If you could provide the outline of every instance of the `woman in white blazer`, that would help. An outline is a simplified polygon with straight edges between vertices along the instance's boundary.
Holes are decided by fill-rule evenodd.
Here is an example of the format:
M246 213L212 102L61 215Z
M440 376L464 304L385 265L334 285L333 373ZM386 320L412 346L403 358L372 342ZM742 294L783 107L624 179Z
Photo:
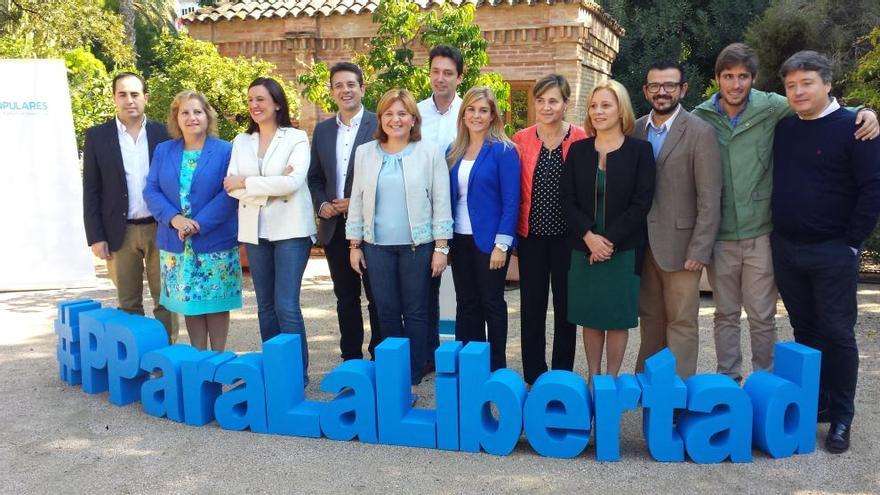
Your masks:
M245 244L257 300L260 331L263 343L280 333L295 333L301 336L304 376L307 382L308 352L304 322L300 305L301 282L317 230L311 198L306 179L310 158L308 138L305 132L292 127L287 99L281 85L270 78L258 78L249 86L248 97L250 125L247 133L239 134L234 140L228 173L224 186L229 195L238 199L239 241Z

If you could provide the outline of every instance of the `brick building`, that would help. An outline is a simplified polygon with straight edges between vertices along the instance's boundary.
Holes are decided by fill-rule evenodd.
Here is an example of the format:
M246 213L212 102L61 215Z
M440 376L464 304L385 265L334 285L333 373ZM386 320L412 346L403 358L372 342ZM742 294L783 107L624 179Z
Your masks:
M506 119L521 125L535 121L529 95L535 80L548 73L561 73L571 82L573 94L567 117L571 122L582 123L586 114L584 98L596 81L607 78L624 30L592 0L546 0L542 3L531 0L484 1L480 0L450 0L456 4L471 3L476 4L475 19L489 43L490 64L482 70L499 72L511 86L512 112ZM331 63L351 59L352 53L366 51L366 44L376 31L370 15L378 7L378 0L273 0L221 2L217 7L203 8L184 18L192 38L213 42L225 56L255 56L273 62L284 77L294 80L316 61ZM310 133L316 122L325 116L318 106L303 100L300 125ZM423 9L441 4L444 0L416 0ZM428 52L422 47L416 51L416 61L425 58Z

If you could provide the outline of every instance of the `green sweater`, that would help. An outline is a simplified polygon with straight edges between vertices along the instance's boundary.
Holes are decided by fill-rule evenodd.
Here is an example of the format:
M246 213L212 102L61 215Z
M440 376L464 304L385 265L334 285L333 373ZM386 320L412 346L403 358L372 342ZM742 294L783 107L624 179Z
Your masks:
M772 186L773 138L777 123L785 117L792 114L786 98L780 95L751 89L747 106L736 127L732 127L727 117L717 111L711 98L696 107L693 113L712 125L716 132L721 153L723 186L721 224L717 240L747 240L772 232L770 205Z

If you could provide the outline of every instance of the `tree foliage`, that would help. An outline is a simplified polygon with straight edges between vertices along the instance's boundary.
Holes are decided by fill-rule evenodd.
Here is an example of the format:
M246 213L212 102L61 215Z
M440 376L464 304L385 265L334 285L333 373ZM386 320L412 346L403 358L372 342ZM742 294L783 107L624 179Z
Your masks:
M857 50L862 53L855 69L849 77L847 82L850 90L846 97L847 102L863 104L872 109L880 109L880 27L875 27L869 34L859 39L855 45ZM865 249L873 252L876 258L880 261L880 225L866 241Z
M133 50L126 44L122 23L117 15L105 9L102 0L0 0L0 57L15 58L60 58L69 51L81 48L91 49L103 55L110 64L125 66L133 63Z
M612 76L625 85L629 91L638 114L645 114L651 109L640 95L647 66L654 61L665 58L682 61L689 83L689 91L683 102L685 107L692 108L701 101L703 93L714 77L714 63L718 53L727 44L742 40L742 34L747 25L766 8L768 0L602 0L601 5L626 29L626 34L620 41L620 51L612 67Z
M783 87L778 75L779 68L786 59L798 51L808 49L820 52L828 56L834 65L835 88L846 93L846 75L855 68L859 53L854 41L868 34L872 29L880 24L880 3L875 0L853 0L846 2L831 0L774 0L764 14L750 25L744 39L758 54L760 63L756 86L765 90L783 92Z
M67 70L75 132L79 147L83 145L84 136L87 129L108 119L114 114L115 109L112 99L111 77L103 63L99 60L89 51L83 48L77 48L66 53L64 57Z
M234 59L221 56L213 44L193 39L185 35L177 36L166 34L161 36L155 49L156 67L149 81L150 99L147 111L149 117L162 122L166 121L171 102L176 94L185 89L192 89L204 93L219 115L218 128L221 139L231 140L237 134L247 129L247 88L256 77L274 77L285 89L290 106L292 119L298 116L300 106L298 96L293 87L277 76L273 76L276 67L269 62L251 58L239 57Z
M495 93L502 111L507 110L510 87L498 73L481 73L480 69L490 63L487 53L488 43L482 36L479 26L474 23L474 6L470 4L458 7L446 2L439 9L424 11L412 0L382 0L371 18L377 26L377 34L369 43L367 52L355 54L353 59L364 71L366 86L364 103L367 108L374 109L382 94L392 88L405 88L413 92L417 99L424 99L431 95L428 60L414 62L415 48L420 45L427 48L441 44L447 44L457 47L462 53L465 64L462 84L458 87L460 95L474 85L483 85L492 89ZM300 76L299 81L304 87L303 94L308 100L318 104L326 111L336 111L329 89L329 69L325 62L317 62L310 71Z
M867 35L859 39L857 44L864 52L859 59L856 68L848 79L850 91L847 95L847 100L855 103L859 103L873 109L880 109L880 27L876 27Z
M173 30L176 17L176 0L104 0L107 8L119 14L122 20L126 37L125 41L135 52L135 56L139 59L141 54L147 47L141 38L145 36L155 43L156 35Z

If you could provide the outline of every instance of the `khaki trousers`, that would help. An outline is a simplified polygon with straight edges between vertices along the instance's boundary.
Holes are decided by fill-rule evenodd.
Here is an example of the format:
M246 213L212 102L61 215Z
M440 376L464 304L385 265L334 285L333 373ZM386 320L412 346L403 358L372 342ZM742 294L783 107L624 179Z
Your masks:
M684 380L696 373L699 344L699 327L698 323L699 301L699 284L701 273L683 270L670 272L662 270L657 263L650 249L647 249L641 279L639 306L641 341L636 367L637 372L643 372L645 360L667 346L676 358L678 373Z
M177 315L169 311L159 303L161 291L159 251L155 244L157 223L150 224L128 224L122 245L119 250L111 253L111 257L107 261L107 266L110 277L117 289L119 309L128 313L144 315L143 296L143 280L145 268L150 292L154 302L153 316L165 326L171 344L177 341L179 330Z
M749 324L752 359L752 371L763 370L772 370L774 346L776 342L775 316L778 293L775 283L769 234L752 239L735 241L717 241L714 246L712 265L708 268L708 278L713 290L713 296L716 307L714 317L714 333L718 372L729 376L738 382L742 380L742 362L740 328L741 310L745 309Z

